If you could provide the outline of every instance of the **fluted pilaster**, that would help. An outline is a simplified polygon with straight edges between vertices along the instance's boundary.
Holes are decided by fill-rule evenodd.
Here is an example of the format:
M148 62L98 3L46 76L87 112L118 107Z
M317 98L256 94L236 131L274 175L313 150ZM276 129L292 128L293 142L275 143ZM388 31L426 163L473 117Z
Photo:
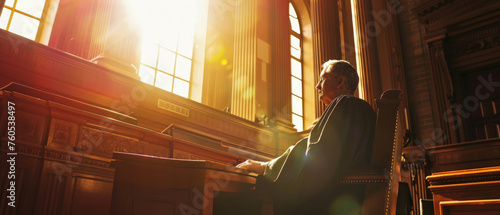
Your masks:
M293 127L291 116L291 71L290 58L291 54L290 51L289 2L288 0L275 0L274 27L274 40L273 49L274 47L273 60L274 65L273 74L273 81L274 85L273 90L274 91L272 100L273 104L273 112L276 119L278 128L286 129L292 129Z
M339 9L337 1L327 0L311 0L311 13L313 37L313 50L315 74L315 82L317 82L321 69L321 65L325 62L331 59L341 59L342 57L339 23ZM316 115L319 117L324 110L325 106L321 104L318 98L318 94L316 93L317 104Z
M119 0L111 0L111 8L109 26L104 44L103 52L90 61L108 68L114 71L135 79L141 79L138 75L138 68L140 64L140 60L141 34L138 22L134 21L128 8L128 2ZM93 51L99 51L102 49L99 48Z
M106 35L108 31L110 18L113 4L112 5L112 1L97 1L96 3L97 9L96 7L95 20L92 29L91 34L87 60L88 59L92 59L103 53L104 51L106 39Z
M370 13L372 10L371 1L359 0L352 0L352 9L355 31L355 36L357 59L357 68L360 79L359 91L362 98L375 107L375 102L373 101L381 95L381 84L377 48L376 37L378 33L377 26Z
M255 99L257 51L257 0L238 0L236 5L235 16L234 64L232 90L231 113L251 121L255 120L256 106Z
M108 30L106 25L109 23L110 13L109 13L111 2L110 0L97 1L93 0L60 0L57 10L57 15L55 18L49 42L49 46L75 55L89 60L95 57L90 49L104 49L104 40L98 41L95 37L103 38Z
M433 79L435 94L434 98L436 104L433 111L434 115L435 124L441 128L447 138L443 140L443 144L447 144L459 142L464 139L463 134L463 127L459 125L463 122L455 119L461 119L456 115L460 110L453 106L454 91L447 62L444 54L443 45L443 41L445 38L445 34L443 31L442 34L435 36L428 42L430 61L431 71Z
M351 5L351 0L339 0L339 12L340 18L339 22L340 26L340 35L341 45L342 59L348 61L354 67L356 67L356 60L355 45L354 38L353 25Z
M209 8L216 8L212 10L208 10L208 14L206 38L205 58L203 84L202 103L220 110L227 110L231 107L232 87L232 72L234 64L233 56L234 48L235 4L223 9L218 7L225 4L226 0L211 0L209 3Z

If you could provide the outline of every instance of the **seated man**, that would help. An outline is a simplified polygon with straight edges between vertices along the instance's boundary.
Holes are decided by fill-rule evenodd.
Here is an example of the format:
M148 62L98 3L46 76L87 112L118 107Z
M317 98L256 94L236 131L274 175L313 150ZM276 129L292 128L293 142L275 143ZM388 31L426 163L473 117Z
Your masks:
M275 214L361 214L362 196L364 191L363 187L348 185L339 185L340 181L353 169L361 168L369 164L375 127L376 115L372 107L366 102L353 96L359 80L356 70L347 61L337 60L330 60L324 64L317 87L320 100L328 106L311 131L309 137L302 139L286 150L284 154L268 162L263 162L248 160L236 166L261 174L257 183L257 189L269 194L273 199Z

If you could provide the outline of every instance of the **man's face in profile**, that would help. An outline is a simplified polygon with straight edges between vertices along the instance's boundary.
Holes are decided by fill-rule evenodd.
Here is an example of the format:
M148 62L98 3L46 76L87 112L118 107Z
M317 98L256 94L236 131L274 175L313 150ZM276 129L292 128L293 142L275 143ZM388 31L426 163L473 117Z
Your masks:
M333 99L340 95L340 87L339 83L343 83L343 78L340 76L336 78L334 76L331 72L325 72L330 68L324 68L321 73L320 75L320 79L316 87L319 91L319 98L324 104L329 105Z

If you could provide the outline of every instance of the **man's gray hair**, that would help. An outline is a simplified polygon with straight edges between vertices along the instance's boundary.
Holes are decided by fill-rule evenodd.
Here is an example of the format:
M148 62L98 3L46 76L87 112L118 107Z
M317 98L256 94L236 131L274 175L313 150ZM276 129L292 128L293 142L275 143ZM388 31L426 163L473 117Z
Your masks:
M326 73L332 74L334 78L337 78L340 74L340 76L344 77L345 81L346 89L349 93L354 94L359 82L359 77L356 70L348 61L342 60L330 60L326 62L322 65L322 66Z

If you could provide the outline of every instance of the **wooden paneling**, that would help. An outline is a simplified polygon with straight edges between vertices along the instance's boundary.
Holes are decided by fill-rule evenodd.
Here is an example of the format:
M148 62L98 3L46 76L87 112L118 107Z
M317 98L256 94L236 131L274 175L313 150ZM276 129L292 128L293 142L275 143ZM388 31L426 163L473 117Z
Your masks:
M53 162L44 162L38 193L36 204L36 210L38 214L62 214L64 206L69 204L68 199L69 195L65 193L70 192L69 187L68 181L71 181L70 175L66 174L57 174L54 170Z
M431 147L427 149L430 153L430 160L432 161L431 172L438 172L485 167L494 166L500 166L500 157L498 156L500 153L500 139L495 139L454 144L450 145Z
M71 201L71 214L75 215L98 214L109 214L110 212L111 198L112 194L113 182L110 178L102 178L90 175L91 174L85 174L81 175L75 175L73 178L74 181L72 189L73 191L73 195Z
M15 175L16 179L15 200L15 207L8 206L8 203L12 201L6 197L11 193L6 189L10 190L9 181L6 174L9 170L10 164L6 162L11 157L6 155L4 148L1 153L0 158L3 162L0 163L0 170L2 173L0 180L0 188L1 192L0 202L2 206L0 208L0 213L5 215L16 214L34 214L35 210L35 204L36 200L37 188L39 185L41 168L40 170L41 161L40 157L34 156L33 155L29 156L27 154L19 152L15 159L16 159L16 166ZM7 139L2 139L3 143Z

